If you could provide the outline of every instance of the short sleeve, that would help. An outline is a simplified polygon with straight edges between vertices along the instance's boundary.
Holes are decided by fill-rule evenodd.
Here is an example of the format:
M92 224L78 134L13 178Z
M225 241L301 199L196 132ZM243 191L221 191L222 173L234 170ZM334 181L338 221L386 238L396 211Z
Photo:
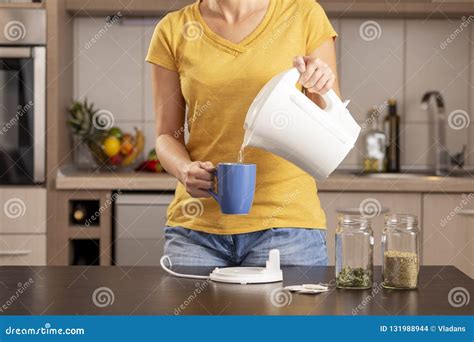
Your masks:
M172 71L177 71L178 69L176 59L172 42L173 42L173 32L171 23L168 14L158 23L153 34L148 51L146 58L146 61L155 64L159 65L163 67Z
M307 0L303 9L303 16L305 16L306 34L306 40L307 54L310 54L324 42L329 39L337 37L337 34L327 16L321 5L313 0Z

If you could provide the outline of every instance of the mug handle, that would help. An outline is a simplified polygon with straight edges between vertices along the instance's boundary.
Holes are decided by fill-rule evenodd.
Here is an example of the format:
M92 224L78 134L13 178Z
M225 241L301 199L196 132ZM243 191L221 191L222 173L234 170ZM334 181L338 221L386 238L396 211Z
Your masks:
M218 195L213 189L209 189L208 192L219 204L219 199ZM217 180L218 176L217 169L217 167L214 174L214 179ZM217 181L216 184L217 186Z

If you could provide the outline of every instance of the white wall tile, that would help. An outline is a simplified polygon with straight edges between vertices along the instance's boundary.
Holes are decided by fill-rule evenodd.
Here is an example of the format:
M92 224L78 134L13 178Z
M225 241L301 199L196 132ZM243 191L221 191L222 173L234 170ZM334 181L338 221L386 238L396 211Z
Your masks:
M455 38L448 43L447 39L460 29L461 22L442 20L408 20L407 25L407 50L412 52L407 55L406 76L407 81L406 88L406 112L408 122L428 122L433 120L426 111L420 107L420 102L424 93L429 90L435 90L440 91L445 101L447 117L453 112L460 113L460 111L468 112L468 106L470 93L469 78L470 34L468 29L455 34ZM447 147L451 154L459 152L468 142L468 129L455 130L449 123L446 127Z
M426 124L420 123L408 123L401 126L400 140L401 146L401 163L405 169L423 169L427 168L432 169L434 164L434 152L432 136L432 127Z
M403 57L404 53L403 34L403 20L377 20L375 24L368 20L340 19L339 40L340 48L338 56L340 67L340 74L341 90L343 98L352 100L349 108L354 117L362 124L365 120L368 113L373 105L381 106L389 97L395 97L402 106L403 100L402 86L403 82ZM361 169L362 165L363 151L363 139L364 133L363 131L355 148L343 162L341 168ZM364 27L373 27L376 35L372 41L369 31L366 35L362 34ZM379 33L380 37L375 39Z
M403 20L379 20L375 21L354 19L341 19L341 84L342 94L345 99L351 99L350 111L360 123L365 120L367 113L373 105L382 105L389 97L395 97L402 105L403 101L403 58L404 54L403 33Z
M87 98L96 104L98 108L110 110L114 115L116 120L143 120L143 83L142 72L144 55L142 45L142 27L136 26L126 26L116 23L106 29L104 18L77 18L74 26L75 42L75 90L74 94L76 98ZM96 36L96 42L90 41ZM89 41L91 47L86 47Z
M146 61L143 69L144 75L143 74L144 86L144 115L145 121L150 122L155 120L155 116L153 108L153 101L151 79L151 65L148 63ZM144 53L146 57L148 50L149 46L154 30L155 26L145 26L144 29L143 41Z
M156 130L154 122L146 122L144 125L144 132L146 140L145 141L145 155L147 155L150 150L155 148L156 134Z
M455 110L467 110L469 90L467 82L469 70L469 37L468 30L465 30L454 38L451 43L444 44L447 38L460 28L460 22L444 20L407 20L407 50L406 73L406 113L408 122L428 122L430 118L427 112L420 108L421 98L426 91L436 90L441 92L445 100L447 114Z
M341 20L337 19L330 18L331 23L334 29L338 34L338 37L335 42L336 53L337 71L337 72L340 77L341 57L342 57L341 50L341 31L340 24Z

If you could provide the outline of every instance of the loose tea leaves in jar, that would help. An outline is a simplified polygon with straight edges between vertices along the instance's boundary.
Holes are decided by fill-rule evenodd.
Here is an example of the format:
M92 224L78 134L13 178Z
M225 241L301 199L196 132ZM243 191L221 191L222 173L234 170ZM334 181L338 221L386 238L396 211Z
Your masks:
M395 288L416 288L418 275L418 257L416 253L410 252L404 252L391 250L384 253L384 287Z
M371 273L369 270L362 268L358 268L344 267L338 275L336 281L338 287L347 288L368 288L372 286L371 282L372 278Z

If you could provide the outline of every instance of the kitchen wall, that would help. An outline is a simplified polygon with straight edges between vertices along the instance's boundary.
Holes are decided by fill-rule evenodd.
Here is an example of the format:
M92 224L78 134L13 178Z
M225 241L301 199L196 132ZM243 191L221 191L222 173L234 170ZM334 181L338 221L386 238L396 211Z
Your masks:
M432 127L429 116L420 107L422 95L429 90L440 90L445 99L448 119L447 132L447 145L451 152L457 153L467 144L468 162L470 166L474 165L474 20L452 20L338 19L331 20L340 37L337 41L339 73L343 97L351 100L350 109L360 124L370 127L367 121L367 113L374 104L383 109L388 98L397 98L402 119L402 161L406 168L427 169L432 163ZM150 68L144 60L148 45L152 35L155 21L128 20L108 26L102 18L77 18L74 24L75 69L74 90L75 99L86 97L100 108L109 110L114 114L116 125L130 131L135 126L143 129L147 138L147 150L153 147L154 133L152 101L149 72ZM343 164L343 168L360 168L362 147L360 143Z

